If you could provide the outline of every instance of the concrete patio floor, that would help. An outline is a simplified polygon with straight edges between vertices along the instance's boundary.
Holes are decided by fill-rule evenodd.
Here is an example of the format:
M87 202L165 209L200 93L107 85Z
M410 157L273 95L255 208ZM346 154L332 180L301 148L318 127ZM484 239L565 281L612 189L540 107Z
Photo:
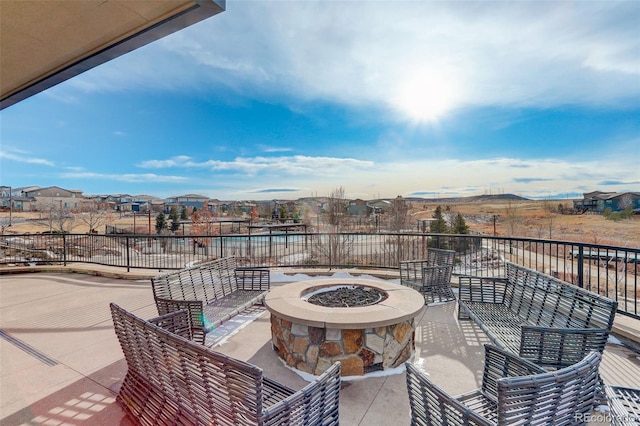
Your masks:
M0 275L0 421L1 426L24 425L133 425L114 400L127 367L113 330L108 304L114 302L144 318L156 316L149 280L143 272L129 274L128 279L68 273L41 272L6 275ZM455 302L424 307L417 319L415 361L429 374L433 381L452 394L466 392L479 386L483 364L483 344L489 340L472 322L457 322ZM340 417L342 425L370 425L409 424L409 412L404 373L342 382ZM213 349L260 366L267 376L293 388L300 388L307 383L297 374L284 366L271 347L269 315L258 311L254 320ZM601 375L606 383L635 387L640 386L640 354L612 340L605 352L601 366ZM625 322L631 334L640 335L640 322Z

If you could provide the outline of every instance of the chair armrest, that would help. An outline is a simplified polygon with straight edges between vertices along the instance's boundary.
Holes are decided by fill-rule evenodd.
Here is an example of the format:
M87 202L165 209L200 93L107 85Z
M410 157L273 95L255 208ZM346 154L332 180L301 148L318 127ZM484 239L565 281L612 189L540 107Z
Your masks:
M448 394L428 379L426 375L415 367L411 362L405 363L407 388L411 412L411 424L421 425L432 424L455 424L478 425L494 425L494 423L475 412L452 396ZM458 397L463 399L467 394Z
M185 310L188 312L191 320L192 330L192 340L204 344L206 332L206 328L205 319L203 311L203 302L195 300L193 301L178 300L159 298L155 298L155 302L160 316L162 316L176 311Z
M191 318L187 310L179 310L174 312L168 313L148 320L149 322L175 334L185 338L189 340L193 340L193 331Z
M400 263L400 268L408 269L409 268L418 268L420 269L426 266L429 266L429 262L425 259L412 259L414 260L410 260L402 261Z
M504 303L507 285L509 284L507 278L495 277L461 276L459 278L459 300L473 302L496 303Z
M235 269L236 282L239 289L247 290L268 291L270 288L270 272L268 268L239 267Z
M482 392L490 399L497 403L498 397L498 387L497 383L499 379L510 377L523 376L543 373L546 371L541 367L506 350L490 344L485 344L485 363L482 382Z
M264 410L263 413L264 425L298 424L307 426L322 425L339 425L339 404L341 364L337 361L315 380L285 399Z
M609 329L579 328L558 328L527 325L522 325L520 349L520 356L538 365L558 368L570 366L580 361L588 354L593 351L603 353L609 334Z
M423 268L429 266L428 260L409 260L405 261L400 261L400 273L401 283L412 283L414 284L422 282L422 272Z

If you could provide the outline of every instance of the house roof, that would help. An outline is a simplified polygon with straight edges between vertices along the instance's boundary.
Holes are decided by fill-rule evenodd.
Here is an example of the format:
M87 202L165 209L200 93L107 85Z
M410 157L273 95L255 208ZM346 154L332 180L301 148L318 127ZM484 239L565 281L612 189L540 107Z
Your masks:
M156 0L134 1L111 0L93 1L67 1L34 0L30 1L0 1L0 75L0 110L5 108L103 63L223 11L225 7L225 0Z
M36 186L32 187L29 187L22 190L23 193L38 191L59 190L71 193L81 194L84 192L81 190L68 189L57 186L53 185L55 186L41 187Z
M193 199L204 200L208 200L208 197L196 194L184 194L186 195L182 195L174 197L170 197L170 198L174 199L186 199L184 198Z

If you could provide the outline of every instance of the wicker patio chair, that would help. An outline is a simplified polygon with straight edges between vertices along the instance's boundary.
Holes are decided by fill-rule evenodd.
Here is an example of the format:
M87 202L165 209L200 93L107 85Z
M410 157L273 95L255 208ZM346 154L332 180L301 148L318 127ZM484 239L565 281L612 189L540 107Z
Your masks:
M159 316L175 311L184 309L188 310L192 318L194 339L204 343L206 339L206 334L222 323L255 304L261 303L270 288L270 273L267 267L238 267L234 256L217 259L186 268L162 274L151 279L154 298Z
M640 425L640 389L617 386L613 386L607 385L605 389L606 394L610 409L611 419L612 426L625 426Z
M450 284L455 260L456 252L451 250L428 248L425 259L400 261L400 270L401 284L416 289L424 296L426 304L437 302L444 302L456 300Z
M596 402L596 388L598 384L598 371L601 355L596 352L591 353L581 361L573 366L552 372L548 372L534 364L492 345L485 345L485 365L481 388L458 396L452 397L430 381L425 374L410 362L406 363L407 373L407 386L411 411L411 425L505 425L516 424L539 425L570 425L583 423L582 419L587 419Z
M193 336L190 316L186 310L177 311L146 321L112 303L111 310L115 330L127 363L127 372L118 394L118 400L126 412L137 424L154 425L239 425L324 426L339 425L340 363L335 363L321 375L301 389L296 391L263 376L263 372L259 367L214 351L191 340Z

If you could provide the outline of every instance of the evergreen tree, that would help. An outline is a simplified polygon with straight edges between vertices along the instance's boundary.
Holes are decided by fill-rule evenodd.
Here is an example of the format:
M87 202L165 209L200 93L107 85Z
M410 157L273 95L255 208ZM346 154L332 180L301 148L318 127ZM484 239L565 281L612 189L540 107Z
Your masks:
M469 232L469 228L466 223L463 217L460 213L458 213L454 220L451 230L452 234L468 234Z
M165 215L161 212L156 216L156 222L155 227L157 235L158 234L160 234L163 229L167 228L167 223Z
M170 230L173 232L177 231L179 227L179 217L176 206L172 206L170 210L169 216L170 222L171 220Z
M448 233L448 227L446 222L443 216L441 206L438 206L434 212L433 217L435 220L430 223L430 233Z
M186 207L184 206L182 206L180 217L181 218L179 219L184 221L189 219L188 213Z
M289 214L287 209L285 205L279 205L278 212L278 217L282 222L289 217Z

